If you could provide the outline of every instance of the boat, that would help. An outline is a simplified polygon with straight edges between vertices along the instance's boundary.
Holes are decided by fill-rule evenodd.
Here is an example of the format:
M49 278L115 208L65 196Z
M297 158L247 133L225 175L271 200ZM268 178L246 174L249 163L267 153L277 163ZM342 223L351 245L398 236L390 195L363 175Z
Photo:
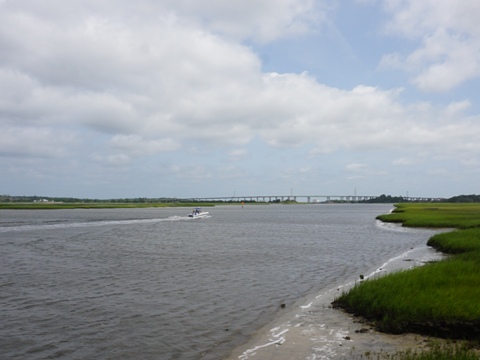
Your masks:
M210 212L205 212L200 210L202 209L197 207L192 213L188 215L189 217L194 218L202 218L206 217L209 213Z

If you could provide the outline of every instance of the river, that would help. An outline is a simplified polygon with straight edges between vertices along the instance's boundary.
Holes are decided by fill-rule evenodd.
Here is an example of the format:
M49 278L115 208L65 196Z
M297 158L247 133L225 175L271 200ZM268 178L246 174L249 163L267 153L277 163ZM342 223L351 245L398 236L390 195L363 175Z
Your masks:
M380 223L374 217L392 210L389 204L314 204L308 205L231 205L206 208L210 216L204 219L192 219L187 216L192 210L188 208L37 210L1 210L0 215L0 357L8 359L220 359L228 355L232 349L248 340L256 330L275 318L281 311L281 305L289 306L308 296L373 270L385 262L413 248L424 247L433 230L405 229Z

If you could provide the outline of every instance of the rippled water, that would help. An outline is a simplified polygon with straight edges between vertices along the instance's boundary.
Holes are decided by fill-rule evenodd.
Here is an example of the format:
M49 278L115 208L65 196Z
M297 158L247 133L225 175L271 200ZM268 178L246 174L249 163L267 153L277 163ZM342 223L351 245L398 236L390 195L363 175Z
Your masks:
M235 346L247 340L257 328L274 318L281 304L291 304L305 296L341 282L355 274L365 273L410 248L424 245L432 232L424 230L405 230L379 225L374 216L390 211L391 205L321 205L219 206L208 209L211 216L205 219L193 219L186 217L191 208L143 209L0 211L0 358L13 359L221 359Z

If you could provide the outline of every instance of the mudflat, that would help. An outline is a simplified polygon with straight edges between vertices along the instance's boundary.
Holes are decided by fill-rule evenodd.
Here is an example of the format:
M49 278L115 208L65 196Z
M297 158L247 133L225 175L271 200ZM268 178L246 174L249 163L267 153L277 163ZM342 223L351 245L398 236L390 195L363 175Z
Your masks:
M359 359L378 358L381 353L385 356L409 349L416 349L426 347L430 338L415 334L392 335L378 332L362 320L331 306L332 301L342 292L354 286L357 279L352 279L350 282L324 291L307 299L304 303L295 304L291 309L279 309L278 319L259 330L251 340L235 349L226 359L230 360L237 359L245 360L249 359L262 360L274 359L278 360L315 359ZM421 265L429 261L441 258L443 255L426 247L412 250L385 264L366 277L379 276L389 272Z

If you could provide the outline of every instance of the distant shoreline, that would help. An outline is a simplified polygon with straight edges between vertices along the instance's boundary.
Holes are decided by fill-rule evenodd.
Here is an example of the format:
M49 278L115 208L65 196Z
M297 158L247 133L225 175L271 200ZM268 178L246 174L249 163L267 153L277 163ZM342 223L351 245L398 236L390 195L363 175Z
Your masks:
M0 210L50 210L73 209L103 209L126 208L155 208L178 207L212 207L219 204L213 203L145 203L137 202L133 203L113 202L77 202L73 203L63 202L26 202L24 203L10 202L8 203L0 203Z

